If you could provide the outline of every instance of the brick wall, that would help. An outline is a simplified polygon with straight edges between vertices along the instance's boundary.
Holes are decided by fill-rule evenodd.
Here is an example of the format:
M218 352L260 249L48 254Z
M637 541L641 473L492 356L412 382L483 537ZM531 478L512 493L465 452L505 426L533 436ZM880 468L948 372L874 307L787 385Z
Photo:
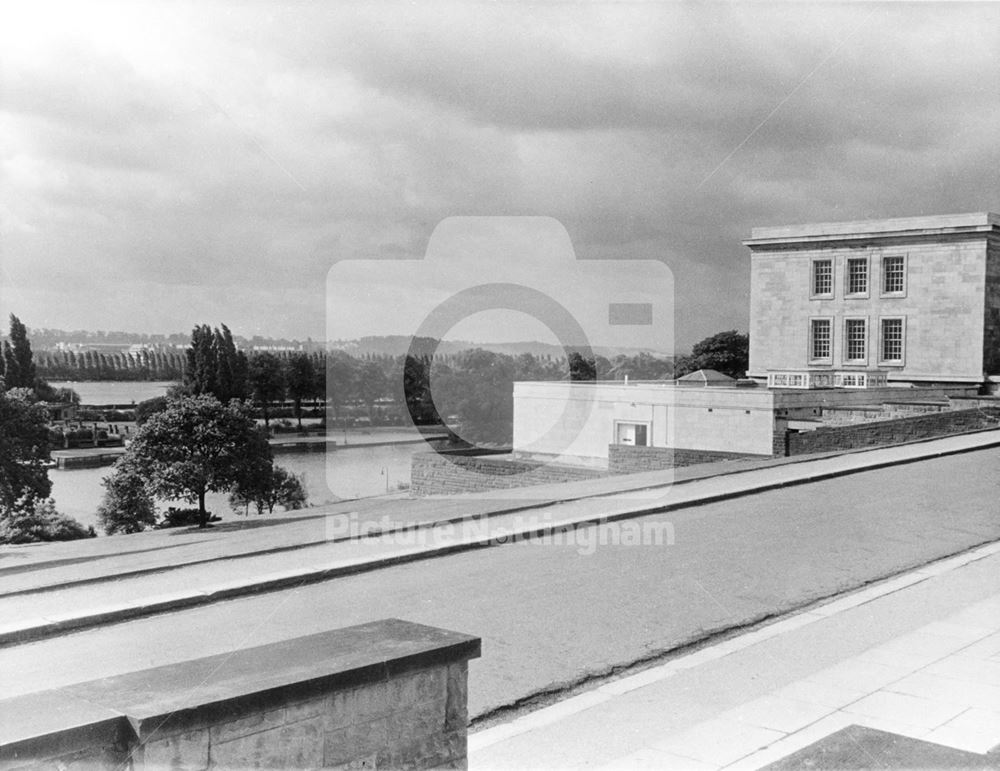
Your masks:
M507 456L486 457L428 452L415 454L412 459L410 493L417 496L477 492L582 480L602 477L608 475L605 471L598 469L568 466L538 461L514 460Z
M624 474L686 466L734 459L770 457L766 456L746 454L671 448L647 447L639 447L611 444L609 448L609 472L617 474Z
M820 428L805 432L789 432L787 438L789 455L795 455L888 445L987 428L994 428L1000 426L1000 406L980 409L967 409L852 425Z

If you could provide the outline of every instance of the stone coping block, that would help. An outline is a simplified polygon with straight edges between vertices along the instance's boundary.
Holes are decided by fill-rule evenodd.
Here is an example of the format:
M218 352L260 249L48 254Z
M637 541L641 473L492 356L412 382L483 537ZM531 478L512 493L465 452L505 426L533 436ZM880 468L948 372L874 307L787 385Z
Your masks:
M461 663L481 655L481 638L397 619L386 619L266 645L134 672L0 701L0 770L89 746L106 753L113 746L127 754L130 746L240 718L244 714L265 712L272 706L307 700L335 692L383 683L412 671Z

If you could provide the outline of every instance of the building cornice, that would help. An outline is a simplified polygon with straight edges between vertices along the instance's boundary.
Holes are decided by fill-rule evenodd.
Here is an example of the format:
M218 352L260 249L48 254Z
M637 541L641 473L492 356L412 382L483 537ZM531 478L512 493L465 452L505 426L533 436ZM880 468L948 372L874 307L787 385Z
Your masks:
M928 241L966 240L979 238L1000 239L1000 215L989 213L966 214L903 218L872 221L858 221L752 228L751 238L742 242L753 251L764 251L842 246L860 247L883 245L895 245Z

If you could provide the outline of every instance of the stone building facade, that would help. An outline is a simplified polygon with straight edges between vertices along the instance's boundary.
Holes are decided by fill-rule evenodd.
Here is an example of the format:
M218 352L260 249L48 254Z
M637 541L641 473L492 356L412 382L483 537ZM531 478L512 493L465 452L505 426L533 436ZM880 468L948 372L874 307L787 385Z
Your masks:
M805 372L820 377L847 376L851 384L860 372L892 382L931 383L981 383L985 376L1000 373L1000 215L983 213L757 228L744 243L751 249L750 376L762 381L777 373ZM781 375L781 385L788 384L788 375Z

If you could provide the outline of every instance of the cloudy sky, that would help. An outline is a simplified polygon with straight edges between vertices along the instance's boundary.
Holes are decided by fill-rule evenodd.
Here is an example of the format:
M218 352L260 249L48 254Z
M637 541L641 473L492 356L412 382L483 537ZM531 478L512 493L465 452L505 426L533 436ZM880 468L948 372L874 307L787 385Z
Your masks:
M416 315L399 312L408 301L399 262L424 258L437 224L449 217L500 217L509 250L448 249L447 290L507 279L512 264L519 282L566 295L606 314L580 319L584 327L606 325L607 303L645 292L669 303L678 349L720 329L747 328L749 259L742 242L752 226L1000 209L1000 4L528 3L36 3L4 4L0 41L0 313L16 312L29 326L160 332L184 331L197 322L228 323L237 334L323 338L326 333L327 293L347 261L368 261L367 285L340 292L331 310L344 337L369 332L406 334L437 299L415 297ZM572 260L624 263L546 287L564 230ZM643 281L650 259L659 262L673 282ZM494 323L498 338L518 338L528 327Z

